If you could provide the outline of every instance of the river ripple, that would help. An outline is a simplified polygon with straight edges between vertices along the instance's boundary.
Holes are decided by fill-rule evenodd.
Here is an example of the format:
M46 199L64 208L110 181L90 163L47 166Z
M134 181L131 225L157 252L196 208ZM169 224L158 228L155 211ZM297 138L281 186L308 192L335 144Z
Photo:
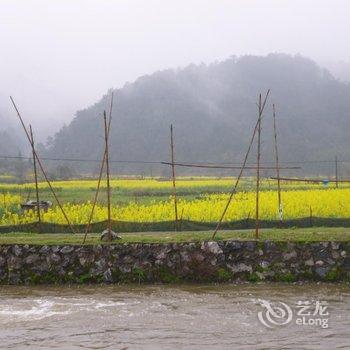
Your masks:
M290 285L286 284L239 284L233 285L131 286L27 287L8 286L0 288L0 347L5 349L257 349L350 349L350 285L324 284ZM313 302L320 301L328 301L328 328L312 325L299 325L295 324L296 305L299 300ZM293 320L286 325L268 328L260 323L257 312L265 310L260 303L267 302L283 302L293 308Z

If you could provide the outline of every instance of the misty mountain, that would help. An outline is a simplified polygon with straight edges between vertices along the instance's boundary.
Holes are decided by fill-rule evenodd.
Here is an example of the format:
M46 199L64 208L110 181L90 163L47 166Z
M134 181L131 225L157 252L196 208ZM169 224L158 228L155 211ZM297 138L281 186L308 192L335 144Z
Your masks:
M6 118L5 119L4 114L0 109L0 130L5 130L11 127L12 127L12 125L8 118Z
M14 137L10 132L2 130L0 130L0 156L18 156L21 150L21 148L18 143L17 137ZM1 157L0 160L1 162Z
M169 124L174 124L176 160L198 162L242 162L257 116L258 93L265 93L270 88L271 92L265 112L262 128L263 153L262 161L272 161L272 103L276 104L279 136L280 158L285 161L293 161L333 159L336 154L340 158L349 158L350 140L348 136L350 105L350 85L336 80L328 71L323 69L307 58L280 54L271 54L265 57L251 56L235 57L208 65L190 65L182 69L161 71L140 78L115 91L115 100L110 137L110 159L121 160L159 161L169 159ZM48 143L45 154L50 157L100 159L103 153L103 110L109 107L109 93L94 105L78 112L72 122L57 133ZM119 173L162 172L164 167L151 165L122 163L112 168ZM86 171L97 171L98 163L74 163L74 168Z
M350 82L350 62L347 62L342 61L338 62L327 62L326 65L327 69L337 78L342 81L349 82Z
M23 143L20 137L17 129L15 128L13 123L0 112L0 156L17 156L23 149ZM1 157L0 160L1 163Z

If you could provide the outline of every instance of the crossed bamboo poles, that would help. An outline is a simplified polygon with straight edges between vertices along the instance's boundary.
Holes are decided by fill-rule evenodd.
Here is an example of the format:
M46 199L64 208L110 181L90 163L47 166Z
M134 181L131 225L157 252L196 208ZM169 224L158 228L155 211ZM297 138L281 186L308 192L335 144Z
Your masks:
M240 171L223 212L212 236L213 240L219 229L236 192L239 183L245 169L257 169L256 196L255 238L259 238L259 201L260 179L260 170L271 168L260 166L261 148L261 125L262 117L270 91L268 90L263 101L261 94L259 95L258 110L258 119L255 125L251 139L241 167L225 166L202 165L186 163L176 163L174 157L174 149L173 126L170 126L170 140L171 162L160 162L163 164L171 165L172 171L172 176L175 220L175 230L182 230L179 226L176 187L175 166L210 168L239 168ZM111 226L111 202L108 149L110 128L111 124L113 107L113 93L112 91L108 121L104 110L105 148L101 163L100 171L92 207L87 225L86 226L83 241L83 245L86 241L87 235L91 227L95 209L97 202L105 164L106 164L107 180L108 227L109 238L111 238L112 227ZM68 225L73 233L75 232L65 212L63 207L56 194L48 178L37 153L35 149L32 127L30 125L30 132L28 132L21 115L12 97L10 97L12 103L30 144L32 149L36 191L37 207L37 213L40 230L41 222L40 208L36 162L37 162L52 193ZM276 164L275 166L278 183L278 208L280 215L280 224L282 227L282 209L280 179L280 169L278 155L275 107L273 104L273 112L275 151ZM247 162L256 134L258 134L257 139L257 167L252 167L247 166ZM182 210L181 219L182 220L183 211Z
M36 205L39 228L41 231L41 220L40 205L38 185L37 170L36 164L38 164L41 171L66 221L72 233L75 234L75 231L49 179L35 148L33 133L31 125L29 127L29 133L26 127L20 112L12 96L10 96L10 99L22 126L32 150L36 193ZM106 112L104 112L105 140L105 148L100 170L98 182L93 204L88 223L86 227L83 243L85 243L88 231L89 231L97 201L98 196L105 163L107 164L107 186L108 208L108 232L111 237L111 203L110 192L108 147L109 135L112 117L113 103L113 91L111 97L110 108L108 122L107 121Z
M177 163L174 159L173 125L170 126L170 140L171 162L160 162L163 164L171 166L172 170L173 193L175 218L175 231L181 229L181 224L179 227L176 186L175 170L175 166L201 168L224 169L240 169L240 171L225 207L213 234L211 239L214 239L221 226L228 209L233 199L244 170L251 169L256 169L256 202L255 225L255 238L258 239L260 226L259 210L260 178L260 170L265 169L274 169L276 172L278 199L279 225L283 227L283 210L282 206L280 169L300 169L300 167L280 167L279 160L277 139L276 116L275 106L273 103L273 120L274 140L275 162L275 166L271 167L261 166L260 162L261 158L261 127L264 110L270 93L270 88L266 94L262 102L262 95L259 93L258 108L258 118L254 128L250 142L241 167L235 166L205 164L183 163ZM247 161L257 133L257 166L247 166ZM182 222L183 209L182 211L180 222Z
M259 135L258 140L258 153L257 160L258 158L257 171L257 186L256 209L256 236L258 236L259 230L259 200L260 170L260 144L261 124L262 116L270 91L269 89L266 94L263 103L262 101L261 94L259 95L258 114L258 119L255 125L251 139L249 144L248 149L245 155L243 163L240 169L240 171L233 188L230 193L230 195L226 205L213 234L211 239L214 239L217 233L221 226L223 220L229 207L231 202L234 197L237 188L246 166L247 161L255 138L257 131Z
M83 240L83 244L85 243L88 233L90 229L98 197L105 164L107 164L107 182L108 216L108 227L109 235L111 235L111 203L110 192L109 169L109 163L108 146L110 130L112 117L113 105L113 98L114 96L112 91L110 105L108 123L106 117L106 112L104 112L105 139L105 145L104 152L101 163L98 181L91 212L89 218L87 226L86 226Z
M32 150L33 158L36 159L38 165L57 203L72 233L75 233L74 229L66 213L65 212L63 207L53 188L51 183L47 176L37 152L34 145L34 140L32 136L32 129L30 126L30 134L27 129L24 123L23 119L11 95L10 99L16 112L28 140L31 146ZM40 211L40 204L41 203L37 202L37 211L38 218L41 222ZM35 170L37 197L37 201L39 200L38 190L37 177L36 171Z

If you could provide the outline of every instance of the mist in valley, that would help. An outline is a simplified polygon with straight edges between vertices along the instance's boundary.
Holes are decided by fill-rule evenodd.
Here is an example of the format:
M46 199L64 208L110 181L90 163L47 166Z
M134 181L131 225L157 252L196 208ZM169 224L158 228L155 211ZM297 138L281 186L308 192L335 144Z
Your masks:
M27 124L32 123L41 154L46 157L79 158L100 158L102 150L100 113L108 106L108 92L114 89L116 97L111 143L114 159L136 159L163 160L168 157L168 126L174 122L178 140L178 157L184 160L240 162L255 118L257 96L271 87L271 101L279 106L281 132L286 144L281 146L284 158L323 159L333 158L336 153L344 159L350 158L345 130L349 125L350 42L347 38L349 27L348 17L350 6L347 1L306 1L193 1L166 2L158 0L146 1L36 1L1 1L0 32L2 51L0 70L2 85L0 92L0 155L29 155L29 148L9 99L10 94L14 97ZM117 166L115 172L152 172L149 166ZM96 166L76 165L76 171L94 172ZM271 131L269 128L265 145L268 150ZM291 146L295 150L292 154L288 152ZM283 74L285 69L292 74Z

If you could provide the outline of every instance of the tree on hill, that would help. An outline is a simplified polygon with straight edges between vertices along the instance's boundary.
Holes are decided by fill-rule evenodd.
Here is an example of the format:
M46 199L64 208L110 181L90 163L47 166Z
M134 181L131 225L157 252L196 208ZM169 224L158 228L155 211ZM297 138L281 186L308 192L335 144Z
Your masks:
M173 123L175 130L176 159L183 161L224 162L241 162L257 116L257 95L271 87L271 95L263 123L263 161L272 161L272 129L271 104L275 102L277 109L281 159L285 161L331 159L336 155L340 158L349 158L350 141L348 137L350 105L350 85L337 80L329 73L305 57L280 54L271 54L265 57L251 56L235 57L208 65L190 65L182 69L161 71L140 78L115 91L115 105L110 136L110 151L112 160L131 160L154 161L169 159L169 125ZM103 153L103 129L102 114L104 109L108 109L109 97L107 93L100 101L86 109L78 112L74 120L55 135L45 152L46 156L100 159ZM155 164L112 164L112 170L119 173L135 173L150 172L161 174L164 169ZM81 171L95 172L97 168L96 163L77 163L75 167ZM315 172L315 166L305 166L305 172Z

